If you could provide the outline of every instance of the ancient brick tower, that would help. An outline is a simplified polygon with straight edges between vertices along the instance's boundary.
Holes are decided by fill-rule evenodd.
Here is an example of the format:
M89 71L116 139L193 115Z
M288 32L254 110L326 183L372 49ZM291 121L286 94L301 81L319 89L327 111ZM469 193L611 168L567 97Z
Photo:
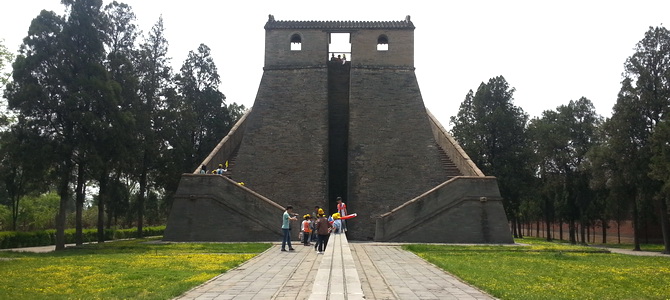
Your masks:
M245 115L203 163L210 170L228 160L231 166L225 176L192 174L184 174L175 198L165 235L166 240L254 241L279 239L282 207L291 204L298 213L311 213L315 204L324 207L329 214L335 212L335 197L342 196L350 211L360 215L348 222L348 238L361 240L441 242L512 243L495 178L484 176L424 106L414 71L414 26L409 17L402 21L376 22L330 21L277 21L271 15L266 25L266 43L264 72L253 108ZM345 33L349 37L350 51L335 51L329 47L332 35ZM340 55L348 58L344 61L330 59Z

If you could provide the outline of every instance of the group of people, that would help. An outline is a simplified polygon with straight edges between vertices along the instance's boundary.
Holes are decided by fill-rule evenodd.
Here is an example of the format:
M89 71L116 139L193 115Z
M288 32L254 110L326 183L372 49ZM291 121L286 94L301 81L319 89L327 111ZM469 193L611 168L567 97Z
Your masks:
M346 56L346 54L339 55L338 54L336 58L334 52L331 56L330 61L333 62L342 62L340 63L345 64L347 59Z
M222 175L228 171L228 161L224 162L226 163L220 163L218 166L218 168L211 171L211 174L215 174ZM202 166L201 164L200 174L207 174L207 166L203 164Z
M309 214L304 215L300 228L301 241L304 246L311 246L313 241L317 243L313 247L318 254L323 254L327 246L330 234L346 232L346 226L345 222L346 216L355 217L357 214L349 215L347 213L346 206L341 197L337 197L337 210L339 211L331 216L327 217L323 209L319 206L315 206L313 216ZM286 245L288 244L288 251L295 251L291 244L291 221L297 221L297 214L293 213L293 207L288 205L283 215L282 229L283 233L283 238L281 251L286 251Z
M229 164L227 160L225 163L222 163L218 164L218 168L213 170L209 173L208 172L207 167L204 163L201 167L199 173L202 174L207 174L222 175L229 178L230 179L232 179L232 177L228 170L228 168ZM244 186L245 186L245 182L238 182L239 185Z

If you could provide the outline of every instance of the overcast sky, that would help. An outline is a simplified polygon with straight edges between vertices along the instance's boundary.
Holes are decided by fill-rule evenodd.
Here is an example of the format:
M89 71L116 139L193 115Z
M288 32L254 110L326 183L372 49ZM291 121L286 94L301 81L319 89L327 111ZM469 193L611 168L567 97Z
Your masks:
M516 105L521 107L532 117L584 96L593 101L599 114L609 117L618 92L625 59L633 54L633 48L650 26L670 25L670 0L603 1L371 1L223 1L205 0L171 1L125 0L136 13L139 27L145 32L163 15L173 66L178 70L189 51L195 50L201 42L210 47L222 80L221 90L227 97L227 101L252 106L261 79L264 56L264 26L270 13L278 20L344 20L399 21L410 15L415 27L415 68L425 105L445 126L449 128L449 117L454 115L469 89L476 90L480 83L502 74L516 91L514 95ZM0 38L10 50L17 50L32 20L42 9L53 10L60 14L64 10L59 0L5 0L0 11Z

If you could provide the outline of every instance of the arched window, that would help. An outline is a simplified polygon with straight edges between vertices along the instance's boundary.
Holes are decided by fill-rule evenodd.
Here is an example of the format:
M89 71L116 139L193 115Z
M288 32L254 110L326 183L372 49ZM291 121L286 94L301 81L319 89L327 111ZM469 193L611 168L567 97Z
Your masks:
M301 51L301 37L298 33L292 35L290 41L291 47L291 51Z
M378 37L377 46L377 50L380 51L388 51L388 48L389 44L388 37L385 35L383 34Z

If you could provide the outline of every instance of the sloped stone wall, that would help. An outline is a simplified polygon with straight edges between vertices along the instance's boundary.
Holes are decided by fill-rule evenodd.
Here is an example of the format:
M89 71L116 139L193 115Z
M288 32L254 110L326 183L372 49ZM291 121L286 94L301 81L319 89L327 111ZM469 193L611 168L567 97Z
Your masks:
M383 68L360 68L352 67L351 78L349 145L349 194L346 200L350 212L359 213L359 217L348 222L348 234L351 239L370 240L374 237L375 218L388 211L446 181L446 173L441 164L438 150L433 135L413 69Z
M236 182L244 182L246 186L283 206L292 205L297 213L309 213L315 205L326 206L327 185L328 109L327 72L325 68L265 70L252 112L249 116L245 133L237 156L235 172L232 177Z
M436 187L430 191L416 198L409 201L387 213L377 220L375 241L410 242L461 243L513 243L511 232L509 228L495 177L481 177L466 176L455 178Z
M233 242L242 241L272 241L281 240L282 233L281 228L283 208L277 204L230 180L220 175L206 175L184 174L181 179L179 187L175 195L163 239L169 241L222 241Z

